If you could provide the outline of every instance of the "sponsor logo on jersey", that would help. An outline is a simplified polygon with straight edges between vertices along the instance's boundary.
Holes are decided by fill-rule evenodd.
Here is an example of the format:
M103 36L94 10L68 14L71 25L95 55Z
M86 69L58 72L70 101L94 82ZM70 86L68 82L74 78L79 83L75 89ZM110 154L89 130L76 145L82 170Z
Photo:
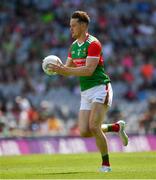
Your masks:
M77 67L84 66L86 62L86 59L81 58L79 59L73 59L73 61Z

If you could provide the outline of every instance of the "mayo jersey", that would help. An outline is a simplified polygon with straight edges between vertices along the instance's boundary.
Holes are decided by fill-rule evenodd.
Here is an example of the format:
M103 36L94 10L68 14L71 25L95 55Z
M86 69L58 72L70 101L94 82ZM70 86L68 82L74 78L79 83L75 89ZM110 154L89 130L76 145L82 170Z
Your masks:
M68 58L72 58L72 60L76 67L85 66L86 62L86 58L99 58L99 62L95 70L91 76L83 76L79 77L80 83L81 91L83 91L98 85L110 83L110 78L105 74L103 57L102 56L102 49L101 44L95 37L88 34L85 41L81 44L78 43L77 40L72 43L68 56Z

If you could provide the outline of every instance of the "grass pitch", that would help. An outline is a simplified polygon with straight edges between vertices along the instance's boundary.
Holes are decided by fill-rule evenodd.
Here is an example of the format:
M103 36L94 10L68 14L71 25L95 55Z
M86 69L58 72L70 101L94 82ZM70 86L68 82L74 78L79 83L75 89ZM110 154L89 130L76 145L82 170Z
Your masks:
M78 154L62 155L59 154L55 155L37 155L15 156L0 157L0 179L156 179L156 152L142 152L140 153L110 153L110 159L113 171L108 173L99 173L98 169L101 163L101 158L99 153Z

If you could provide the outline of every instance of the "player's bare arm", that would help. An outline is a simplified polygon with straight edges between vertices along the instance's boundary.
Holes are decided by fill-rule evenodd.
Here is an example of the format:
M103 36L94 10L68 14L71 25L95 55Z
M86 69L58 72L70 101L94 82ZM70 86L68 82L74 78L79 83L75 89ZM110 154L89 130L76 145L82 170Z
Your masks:
M51 64L47 67L51 70L61 75L68 76L91 76L95 70L98 64L99 60L99 58L95 57L97 58L87 58L86 60L86 64L85 66L77 67L70 67L62 64L58 65L55 65Z
M68 57L66 63L65 62L65 67L75 67L75 63L74 65L72 58Z

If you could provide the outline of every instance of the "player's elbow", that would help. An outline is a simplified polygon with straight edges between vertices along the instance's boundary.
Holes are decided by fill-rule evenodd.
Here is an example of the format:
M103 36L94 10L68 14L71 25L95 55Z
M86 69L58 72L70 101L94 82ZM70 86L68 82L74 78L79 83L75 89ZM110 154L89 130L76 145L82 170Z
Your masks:
M88 68L87 75L88 76L92 76L95 70L94 68Z

